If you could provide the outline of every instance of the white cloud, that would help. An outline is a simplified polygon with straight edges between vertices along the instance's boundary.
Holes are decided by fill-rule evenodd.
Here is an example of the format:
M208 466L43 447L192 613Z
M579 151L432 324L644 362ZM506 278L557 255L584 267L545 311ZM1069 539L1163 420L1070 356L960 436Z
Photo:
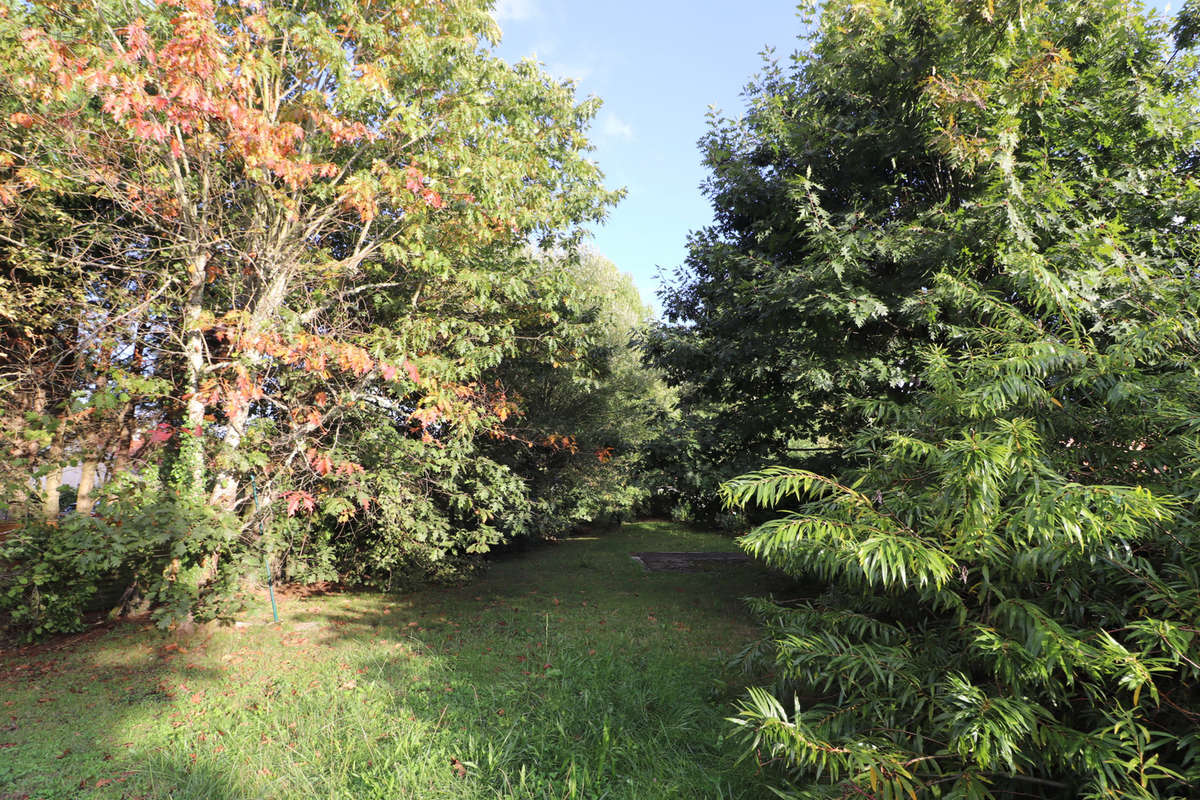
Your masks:
M631 125L615 115L607 112L603 117L601 123L601 135L608 138L630 141L634 138L634 131Z
M572 80L580 84L593 74L593 69L585 65L559 61L552 61L545 64L546 71L560 80Z
M541 41L532 49L531 54L534 59L542 64L547 72L559 80L573 80L579 83L588 78L593 72L593 68L584 62L589 60L585 54L580 61L580 53L575 53L565 59L560 57L560 48L552 41Z
M493 15L497 21L519 21L529 19L537 14L537 0L497 0L493 10Z

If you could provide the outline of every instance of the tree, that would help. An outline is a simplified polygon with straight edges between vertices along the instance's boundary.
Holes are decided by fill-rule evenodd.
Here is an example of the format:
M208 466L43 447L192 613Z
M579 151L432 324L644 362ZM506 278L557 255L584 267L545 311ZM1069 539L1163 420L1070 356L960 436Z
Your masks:
M824 8L812 48L789 77L756 102L779 126L768 129L798 160L781 176L777 161L765 169L767 188L786 184L801 221L793 239L804 269L761 267L770 288L791 281L791 307L815 312L796 325L807 338L818 324L862 325L862 337L838 337L819 355L848 381L835 392L799 390L802 410L821 403L862 428L829 437L847 443L833 472L783 466L754 472L726 484L723 496L736 507L759 506L782 513L741 540L750 553L825 588L796 603L756 602L770 634L747 662L764 657L780 683L749 694L736 719L759 753L779 765L787 797L1183 797L1200 786L1200 618L1196 502L1200 321L1195 303L1200 185L1197 180L1197 59L1171 43L1165 24L1118 2L946 3L908 0L894 3L831 2ZM836 190L823 183L837 166L848 172ZM854 104L856 114L822 115L829 105ZM808 140L817 123L831 125L835 133ZM776 351L766 369L791 357Z
M534 259L545 273L562 275L560 303L550 314L530 315L517 336L525 346L487 375L505 389L515 405L504 436L492 440L484 448L499 462L509 467L528 484L534 512L532 527L539 535L556 535L577 526L627 517L648 498L643 456L646 444L660 434L674 410L673 398L654 371L643 365L631 339L644 333L652 316L629 277L599 253L584 251L578 254L541 253Z
M2 391L6 410L34 410L5 435L28 458L12 477L18 487L35 471L77 459L94 466L114 440L161 473L165 498L241 517L241 528L251 535L249 476L255 475L263 502L289 515L327 506L336 518L363 512L370 501L362 465L348 459L338 443L367 406L383 404L430 456L449 438L467 439L491 427L504 403L475 381L512 346L502 310L510 296L538 293L517 255L530 238L570 244L616 195L604 190L583 133L599 101L575 102L573 87L550 79L531 63L505 64L487 51L498 32L483 1L285 4L182 0L147 5L63 2L9 4L4 10L5 158L0 184L0 224L7 275L3 308L13 354L37 352L65 378L50 400L40 361L11 359ZM195 553L214 571L229 541ZM50 318L33 325L28 309L42 307Z
M701 421L681 437L693 444L675 467L679 490L701 506L712 503L719 481L766 461L834 468L848 439L864 422L846 407L848 399L885 393L901 401L914 385L918 349L936 339L922 306L910 302L939 268L972 246L980 230L948 226L943 218L974 197L981 184L955 152L955 137L965 136L960 121L948 127L930 113L930 82L989 58L996 46L985 37L968 43L934 10L887 22L891 7L870 2L861 13L878 21L854 30L878 38L872 46L850 47L843 37L814 37L811 51L786 64L770 60L746 90L747 112L736 120L713 115L701 146L710 175L704 187L713 207L715 223L690 237L688 258L664 296L666 321L647 342L649 357L683 393L684 418ZM960 13L996 17L996 12L966 4Z
M644 324L647 313L628 278L598 254L528 251L516 255L511 277L499 286L487 275L488 295L453 294L435 316L443 330L451 323L460 329L453 341L460 359L474 359L479 378L465 390L487 397L493 412L476 427L436 423L414 430L413 410L384 394L364 393L364 407L343 415L334 435L340 460L362 465L358 498L330 494L316 503L319 514L276 527L286 537L276 545L290 576L299 579L349 579L392 587L427 578L457 577L480 562L479 556L500 542L557 535L577 526L628 513L644 493L636 471L641 443L664 412L662 388L627 345L631 331ZM368 505L356 512L352 503L366 499Z

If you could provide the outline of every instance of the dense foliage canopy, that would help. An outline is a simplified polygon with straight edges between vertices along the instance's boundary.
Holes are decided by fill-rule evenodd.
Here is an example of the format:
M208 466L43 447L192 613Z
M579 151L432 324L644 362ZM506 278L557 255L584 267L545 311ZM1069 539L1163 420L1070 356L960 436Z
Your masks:
M571 269L531 253L530 244L572 254L583 224L598 220L618 195L604 189L584 134L599 101L576 102L572 84L555 81L530 62L508 65L489 52L499 32L480 0L277 3L170 0L159 3L11 2L0 8L0 371L4 451L0 472L10 515L25 520L4 558L22 567L0 589L13 620L37 632L76 625L91 582L116 575L155 601L168 618L215 615L246 555L270 551L275 568L292 577L389 581L431 573L449 574L505 537L532 532L530 473L487 443L509 442L539 453L577 452L573 419L541 418L532 431L505 362L567 364L576 380L609 373L608 356L593 349L619 333L587 322L607 302L588 295ZM71 516L58 491L64 470L74 464L81 474ZM627 509L629 496L590 501L596 515ZM598 434L586 445L594 451L628 445Z
M1191 17L1183 16L1173 32L1135 5L1113 0L831 2L822 9L808 52L766 72L752 87L744 121L717 121L706 145L718 223L693 239L691 257L667 306L675 320L652 340L653 354L717 425L707 459L765 457L782 464L726 482L723 495L732 506L775 509L781 514L742 539L748 550L816 587L807 600L756 603L770 636L745 658L776 673L778 684L747 697L737 720L762 757L780 768L782 793L799 797L1186 797L1200 786L1200 561L1196 519L1200 399L1198 78ZM805 447L836 448L836 458L803 462Z
M484 0L49 2L0 4L0 490L16 529L0 540L0 622L31 637L74 628L106 584L150 600L161 623L222 617L251 560L290 580L346 580L388 588L464 574L500 544L618 518L650 500L680 516L764 521L739 540L748 551L797 579L799 598L753 600L767 635L738 658L750 675L774 681L747 694L733 720L783 797L1195 797L1200 790L1200 240L1200 10L1190 0L1172 25L1123 0L827 0L813 21L807 50L767 66L748 88L746 115L713 119L703 146L716 222L695 234L655 326L628 278L579 239L620 195L604 188L585 134L598 105L528 62L510 65L490 54L498 32ZM68 468L78 469L78 488L59 490Z

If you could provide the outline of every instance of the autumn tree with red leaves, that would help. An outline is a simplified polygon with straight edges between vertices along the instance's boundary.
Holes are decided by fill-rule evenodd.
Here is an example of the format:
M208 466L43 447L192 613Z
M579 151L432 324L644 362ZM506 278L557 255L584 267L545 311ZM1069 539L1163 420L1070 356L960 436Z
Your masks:
M169 483L174 497L240 516L247 532L251 474L265 506L287 515L330 506L343 521L371 507L363 467L347 447L373 415L384 417L425 455L444 453L502 425L509 400L478 377L516 348L512 308L554 304L556 277L530 265L521 248L529 240L568 244L615 199L583 152L596 101L576 102L572 85L555 82L530 63L506 64L488 52L498 33L485 4L471 0L359 0L349 3L170 0L152 4L49 2L0 6L4 88L0 92L0 310L6 447L14 457L6 478L28 514L30 491L46 473L41 508L51 518L59 511L56 486L62 465L77 462L90 475L140 465Z

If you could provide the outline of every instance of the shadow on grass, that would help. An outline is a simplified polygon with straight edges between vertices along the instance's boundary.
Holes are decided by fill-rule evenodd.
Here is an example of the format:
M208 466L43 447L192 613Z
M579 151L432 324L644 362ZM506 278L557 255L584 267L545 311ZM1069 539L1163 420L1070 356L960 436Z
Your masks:
M625 535L566 541L520 560L503 559L487 578L465 588L433 591L383 601L386 608L373 610L361 605L329 609L327 618L336 630L392 637L401 657L380 649L361 653L356 668L395 698L399 708L434 728L450 777L452 758L463 764L474 785L491 797L757 797L757 780L751 765L733 766L741 752L728 741L730 701L742 688L723 671L722 662L756 634L739 598L791 586L755 565L737 564L699 574L648 574L629 557L630 546L644 543L629 530ZM680 536L668 525L655 532L679 550L691 540L711 550L715 542L710 536ZM433 674L416 674L408 653L438 667Z
M655 524L561 543L497 561L487 576L467 586L395 595L352 593L280 598L284 623L205 632L195 643L174 644L150 632L120 629L63 659L40 680L20 690L20 745L0 754L0 787L12 786L38 797L246 798L250 797L411 798L753 798L764 796L751 763L736 764L739 748L728 741L730 700L741 689L720 664L757 633L739 598L786 587L753 564L694 574L647 573L628 556L637 549L721 549L728 540ZM15 749L23 770L5 773L4 762Z
M0 786L9 793L0 797L48 797L125 796L125 788L137 771L136 758L129 756L139 745L119 735L131 718L167 718L187 683L212 680L216 672L188 657L193 650L203 647L207 632L169 637L151 630L143 620L101 626L80 636L61 637L48 644L12 649L0 655L0 721Z

